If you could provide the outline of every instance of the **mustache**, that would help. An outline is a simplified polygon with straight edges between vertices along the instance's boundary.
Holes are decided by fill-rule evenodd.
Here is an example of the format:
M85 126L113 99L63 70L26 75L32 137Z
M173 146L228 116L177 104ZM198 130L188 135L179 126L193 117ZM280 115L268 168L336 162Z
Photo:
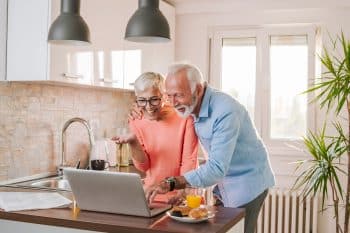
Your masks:
M176 105L175 104L174 108L181 108L186 107L186 105L180 104Z

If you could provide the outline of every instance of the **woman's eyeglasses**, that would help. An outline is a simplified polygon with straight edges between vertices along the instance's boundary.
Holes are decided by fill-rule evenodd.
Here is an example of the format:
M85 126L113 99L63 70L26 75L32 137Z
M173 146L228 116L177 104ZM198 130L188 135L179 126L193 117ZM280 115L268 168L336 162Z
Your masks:
M159 106L161 102L161 98L159 97L152 97L148 99L142 98L138 98L137 97L136 102L139 107L145 107L147 105L147 101L151 106Z

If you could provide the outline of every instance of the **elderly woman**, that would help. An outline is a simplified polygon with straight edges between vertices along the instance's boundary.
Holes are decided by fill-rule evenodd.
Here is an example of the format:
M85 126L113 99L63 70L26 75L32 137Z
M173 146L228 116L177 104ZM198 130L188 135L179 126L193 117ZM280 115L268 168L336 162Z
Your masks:
M116 136L111 139L118 143L129 143L132 152L131 157L136 168L146 173L145 184L145 188L158 183L168 177L181 175L197 167L197 159L198 141L194 129L192 117L183 118L178 115L172 107L166 105L163 98L164 88L164 79L159 73L148 72L143 74L136 79L134 88L136 97L136 104L143 113L143 118L132 120L129 123L131 133L126 136Z

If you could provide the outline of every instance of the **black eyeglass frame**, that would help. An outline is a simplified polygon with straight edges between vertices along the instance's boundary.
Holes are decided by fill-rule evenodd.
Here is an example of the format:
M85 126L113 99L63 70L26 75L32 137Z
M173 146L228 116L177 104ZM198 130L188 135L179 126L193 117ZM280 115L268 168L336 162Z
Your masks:
M148 102L150 106L156 107L160 105L161 103L162 98L160 97L153 96L148 99L144 98L140 99L136 99L136 101L135 101L138 107L146 107ZM144 103L140 104L140 102L141 101ZM152 102L153 100L153 104Z

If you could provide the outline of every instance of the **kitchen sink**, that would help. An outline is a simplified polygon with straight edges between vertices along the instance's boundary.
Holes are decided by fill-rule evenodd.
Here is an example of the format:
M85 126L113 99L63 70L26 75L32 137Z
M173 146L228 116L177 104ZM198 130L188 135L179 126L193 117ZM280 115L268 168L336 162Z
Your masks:
M45 180L37 181L32 183L31 186L38 187L42 187L51 189L68 190L70 191L71 189L68 181L65 179L61 177L56 177L58 178L53 178Z
M53 176L36 179L32 179L30 180L12 183L9 183L2 186L13 187L25 188L34 189L42 189L60 191L71 191L71 188L68 181L63 176L59 176L55 175L57 176Z

